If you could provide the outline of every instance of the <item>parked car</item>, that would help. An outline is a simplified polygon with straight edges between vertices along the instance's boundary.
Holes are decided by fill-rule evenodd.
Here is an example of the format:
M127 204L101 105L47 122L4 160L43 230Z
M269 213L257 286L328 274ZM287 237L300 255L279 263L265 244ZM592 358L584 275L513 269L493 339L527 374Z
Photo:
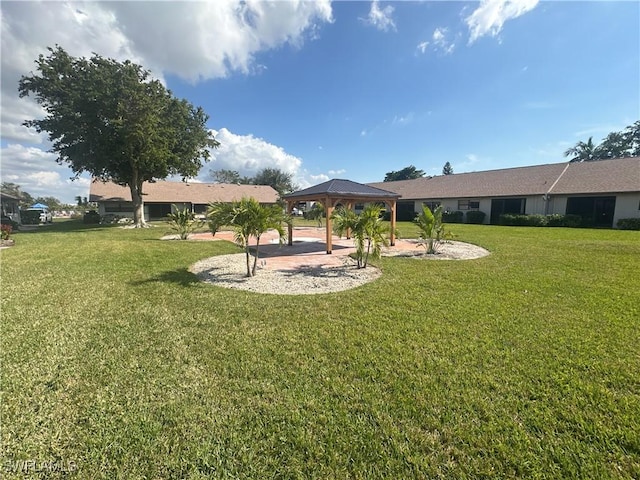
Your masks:
M29 211L39 212L40 223L52 223L53 219L53 217L51 213L48 209L44 208L30 208L26 210Z

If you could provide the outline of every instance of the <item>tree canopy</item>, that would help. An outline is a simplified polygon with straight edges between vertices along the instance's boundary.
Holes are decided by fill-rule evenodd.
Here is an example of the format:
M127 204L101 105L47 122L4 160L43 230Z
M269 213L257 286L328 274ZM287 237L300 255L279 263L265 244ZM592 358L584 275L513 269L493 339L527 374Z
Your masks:
M195 176L209 156L208 148L214 148L219 145L205 125L208 118L202 108L194 106L187 101L178 99L157 80L151 78L149 71L129 61L121 62L95 54L90 59L71 57L60 45L49 49L49 56L40 55L36 61L37 73L22 76L19 82L20 98L32 94L46 112L45 119L26 120L23 125L35 128L37 132L47 132L59 164L68 164L75 175L87 172L98 179L130 187L134 208L134 220L137 226L144 225L142 182L163 179L170 175Z
M609 159L640 156L640 120L618 132L611 132L597 146L593 141L593 137L589 137L588 142L579 141L575 145L564 152L564 157L571 157L570 162L578 162L604 160Z
M384 182L389 182L394 181L414 179L423 177L426 173L422 170L417 170L415 166L411 165L398 171L391 171L386 173L384 180Z
M285 172L277 168L263 168L252 177L241 177L238 171L225 169L211 170L210 174L215 181L219 183L245 184L262 185L268 185L275 189L281 197L286 194L295 191L298 187L293 181L293 174Z
M450 175L454 173L453 169L449 161L448 161L444 164L443 168L442 173L444 175Z

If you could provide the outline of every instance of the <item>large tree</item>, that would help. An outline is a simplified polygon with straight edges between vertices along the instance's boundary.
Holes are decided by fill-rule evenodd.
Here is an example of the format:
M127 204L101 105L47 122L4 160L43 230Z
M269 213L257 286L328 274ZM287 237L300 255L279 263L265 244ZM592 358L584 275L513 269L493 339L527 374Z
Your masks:
M442 172L444 176L445 175L450 175L454 173L453 169L449 161L448 161L444 164Z
M262 168L253 178L251 183L258 185L269 185L277 191L280 197L297 189L297 185L293 181L293 176L291 173L287 173L277 168Z
M238 171L227 169L219 169L217 170L210 170L210 174L216 183L232 184L236 184L243 183L242 180L251 180L246 177L241 177Z
M39 132L47 132L53 145L51 151L58 154L57 163L68 163L76 177L85 171L101 181L111 181L130 188L134 209L134 222L138 227L145 224L143 210L143 183L172 175L195 176L209 156L208 148L214 148L219 145L205 126L208 117L202 109L175 97L157 80L151 78L149 71L129 61L121 62L95 54L90 59L72 57L62 47L49 48L49 56L40 55L36 62L38 72L22 76L19 82L20 98L32 94L47 113L45 119L24 121L24 125L35 128Z
M384 183L385 182L414 179L423 177L425 174L425 172L421 170L417 170L415 166L411 165L398 171L387 172L384 179Z

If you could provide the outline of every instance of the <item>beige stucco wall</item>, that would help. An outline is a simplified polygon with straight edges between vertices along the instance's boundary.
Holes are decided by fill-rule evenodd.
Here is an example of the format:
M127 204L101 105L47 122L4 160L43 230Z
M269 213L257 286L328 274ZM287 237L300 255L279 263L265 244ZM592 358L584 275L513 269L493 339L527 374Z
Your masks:
M640 218L640 193L623 193L616 195L616 205L614 215L613 226L616 227L617 221L622 218Z

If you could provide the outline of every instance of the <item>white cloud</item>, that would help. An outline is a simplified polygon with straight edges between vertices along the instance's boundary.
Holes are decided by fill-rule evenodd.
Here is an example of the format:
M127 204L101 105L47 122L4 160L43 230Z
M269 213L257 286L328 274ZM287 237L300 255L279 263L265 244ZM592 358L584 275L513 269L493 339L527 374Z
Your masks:
M416 48L423 54L426 52L428 45L429 47L429 43L428 41L424 41L420 43L419 43Z
M1 180L18 184L22 190L35 197L42 196L53 196L65 203L74 203L74 196L88 196L90 179L85 175L73 181L71 180L72 172L65 166L56 164L56 155L35 147L28 147L18 144L10 144L0 150L2 158L2 165Z
M260 0L218 0L211 2L3 2L0 12L1 80L0 128L3 141L19 142L31 145L47 145L46 136L22 126L24 120L43 117L43 110L30 98L18 99L18 83L20 76L35 70L34 62L40 54L47 54L46 48L59 44L72 56L91 56L93 52L119 60L128 59L145 67L161 80L168 73L193 82L206 79L225 77L234 73L249 74L263 72L266 67L255 62L255 56L261 52L285 46L299 48L308 40L317 38L321 25L333 22L331 0L294 0L267 2ZM18 145L10 145L2 149L2 175L5 180L20 184L24 190L34 195L52 195L70 203L75 195L88 196L88 187L82 182L69 183L64 177L72 177L72 172L65 166L56 165L54 156L41 149ZM300 169L300 160L271 144L272 149L255 147L255 153L268 151L267 157L243 158L247 165L276 167L296 172Z
M310 186L328 181L330 178L328 175L324 174L319 174L317 175L308 175L308 178L312 181L308 184L303 188L306 188Z
M502 29L506 21L520 16L536 7L538 0L481 0L480 6L469 15L465 20L470 33L469 44L473 43L479 38L486 35L494 37L498 35Z
M447 27L439 27L434 30L430 41L424 41L418 44L416 48L421 54L425 54L430 47L434 51L447 55L452 54L456 46L454 41L449 39L450 35Z
M344 169L339 169L337 170L329 170L327 173L334 176L336 175L340 175L346 173L346 170Z
M455 48L455 43L449 40L448 39L448 28L437 28L433 31L432 37L434 48L440 51L446 55L451 54Z
M392 16L395 8L389 5L381 9L377 0L373 0L371 4L370 10L367 18L360 19L367 24L373 26L379 30L383 31L396 30L396 26Z
M320 25L333 21L330 0L307 1L297 0L278 2L219 0L215 2L80 2L73 3L51 2L3 2L1 13L1 131L4 139L41 143L42 139L21 125L24 120L38 116L42 113L31 99L18 99L18 81L21 75L27 74L34 69L34 62L40 54L47 54L46 48L59 44L72 56L91 56L93 52L120 60L129 59L152 71L154 76L162 80L164 75L171 74L192 81L229 76L233 71L245 74L262 72L266 67L255 63L255 54L287 44L299 49L307 38L316 38Z
M408 114L404 115L397 115L392 119L391 124L401 126L406 125L412 122L414 118L414 116L413 112L409 112Z
M251 176L264 168L277 168L287 173L296 174L302 165L302 160L296 156L286 153L284 149L252 135L240 135L230 132L227 128L222 128L218 131L212 131L216 138L221 144L219 148L211 151L211 161L209 165L213 170L224 169L236 170L243 176ZM201 173L200 178L203 178Z

